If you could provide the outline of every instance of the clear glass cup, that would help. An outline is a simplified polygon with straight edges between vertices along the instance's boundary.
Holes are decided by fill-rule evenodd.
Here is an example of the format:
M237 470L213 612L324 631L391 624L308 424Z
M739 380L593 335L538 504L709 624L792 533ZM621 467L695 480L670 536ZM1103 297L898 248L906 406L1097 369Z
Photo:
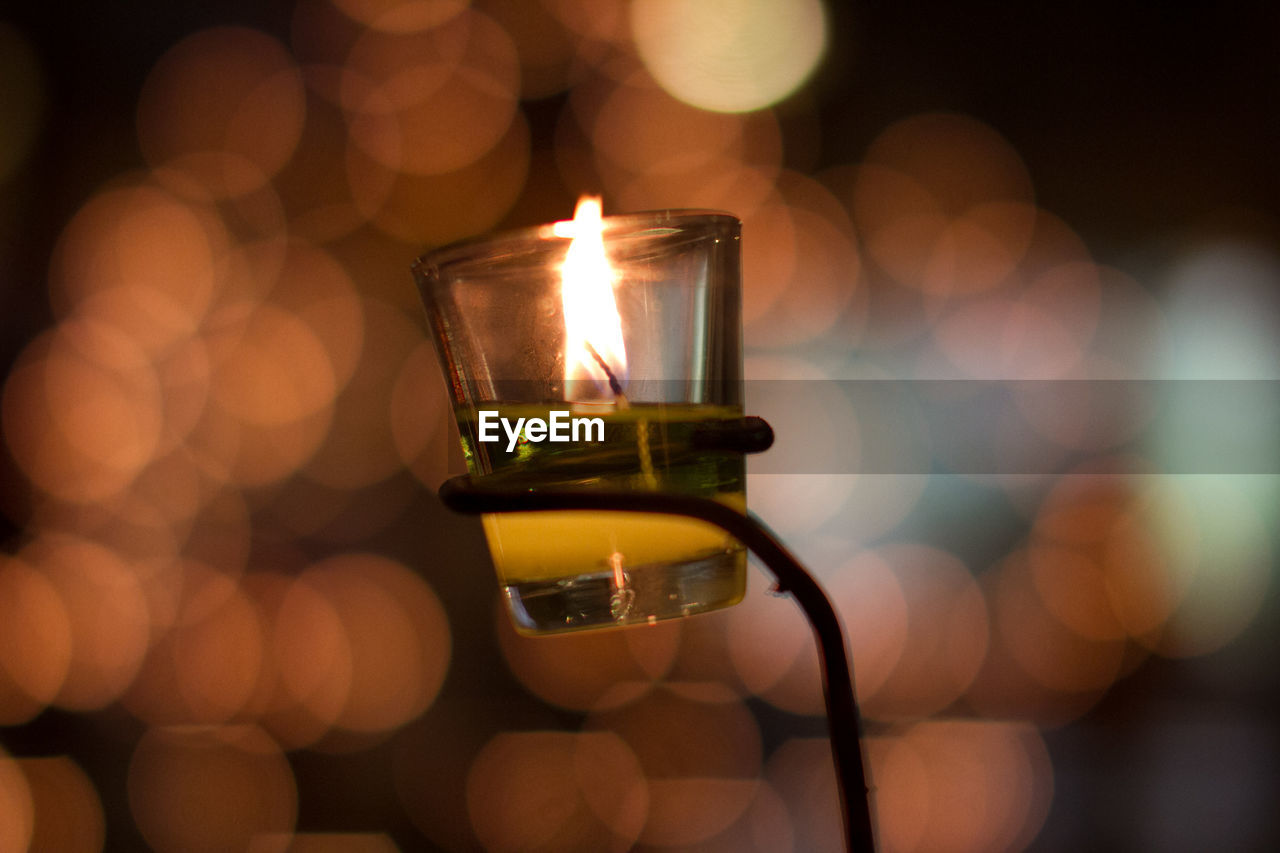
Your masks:
M739 220L726 214L701 211L662 211L603 218L601 237L607 273L594 273L582 299L563 222L444 247L421 257L413 268L453 400L467 467L477 483L521 490L551 487L638 489L709 497L745 510L745 466L741 453L695 447L696 433L743 416ZM483 521L493 561L517 630L534 634L653 622L728 606L740 600L745 590L745 551L737 541L712 525L682 517L638 513L557 511L485 515ZM582 319L582 305L597 308L603 300L604 312ZM568 441L550 440L554 418ZM586 428L573 434L573 419Z

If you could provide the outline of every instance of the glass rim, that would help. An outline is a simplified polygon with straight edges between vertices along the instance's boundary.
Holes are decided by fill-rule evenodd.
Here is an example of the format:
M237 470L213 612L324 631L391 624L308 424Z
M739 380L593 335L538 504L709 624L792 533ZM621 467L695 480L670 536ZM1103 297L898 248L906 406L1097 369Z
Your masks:
M424 252L412 263L412 271L424 277L430 268L438 269L473 260L475 251L481 248L526 245L544 245L554 241L564 241L566 246L570 238L555 236L553 229L556 222L536 225L465 238ZM674 228L686 228L705 223L742 226L739 217L725 211L710 209L689 209L669 208L618 214L603 217L605 235L612 231L633 232L644 227L653 227L668 223Z

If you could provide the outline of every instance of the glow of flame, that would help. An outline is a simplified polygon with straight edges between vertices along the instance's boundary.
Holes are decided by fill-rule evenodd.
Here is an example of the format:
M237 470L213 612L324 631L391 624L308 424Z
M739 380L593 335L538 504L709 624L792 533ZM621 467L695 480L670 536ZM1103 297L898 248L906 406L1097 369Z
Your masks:
M553 227L556 236L572 238L562 269L562 298L566 332L564 377L567 386L586 380L606 389L609 384L609 372L620 384L627 376L627 362L619 315L613 291L615 273L606 256L603 239L602 207L599 197L583 197L578 202L573 220L557 222ZM592 349L608 367L608 373L592 353Z

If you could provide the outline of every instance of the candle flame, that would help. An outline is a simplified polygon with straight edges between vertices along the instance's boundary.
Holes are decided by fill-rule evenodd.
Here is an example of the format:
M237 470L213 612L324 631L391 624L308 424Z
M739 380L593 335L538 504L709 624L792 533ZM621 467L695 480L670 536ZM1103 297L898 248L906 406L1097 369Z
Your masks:
M578 202L573 220L554 223L554 234L572 238L562 269L562 300L566 332L564 376L567 390L576 385L575 394L581 393L583 384L595 386L596 394L611 394L615 397L621 396L621 383L627 375L627 362L619 315L613 291L615 273L605 254L601 200L597 197L583 197Z

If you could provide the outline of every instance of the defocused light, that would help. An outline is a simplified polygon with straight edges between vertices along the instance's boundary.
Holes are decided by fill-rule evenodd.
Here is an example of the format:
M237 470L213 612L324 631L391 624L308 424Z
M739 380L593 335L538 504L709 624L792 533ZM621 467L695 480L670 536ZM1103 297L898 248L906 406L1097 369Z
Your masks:
M880 840L886 850L970 850L1023 849L1036 837L1047 815L1054 788L1048 753L1036 729L1025 723L944 720L920 723L900 735L870 740L871 775L875 782L874 801Z
M812 629L799 611L766 590L767 581L749 585L747 597L729 613L728 640L733 663L745 686L778 708L794 713L823 715L825 708ZM823 578L823 586L845 625L859 702L868 702L891 674L906 644L907 608L899 582L887 562L873 552L864 552Z
M642 0L630 6L632 33L641 57L653 77L674 96L699 108L723 112L745 112L765 108L789 96L804 83L817 65L825 49L827 36L825 13L819 0L784 2L777 0L718 0L704 3L693 0Z
M167 165L184 171L215 197L235 196L253 190L282 167L295 150L304 124L305 98L301 75L291 56L279 42L261 31L240 27L218 27L197 32L172 47L152 68L139 98L138 134L143 153L154 166Z
M1112 611L1103 570L1088 552L1059 546L1055 543L1035 542L1026 552L1034 588L1038 598L1051 615L1065 627L1087 640L1110 641L1124 639L1126 635L1123 626Z
M349 143L346 118L340 104L341 80L347 72L337 65L313 65L302 68L309 94L305 126L295 153L273 182L280 194L289 222L290 232L306 240L327 242L348 234L367 221L367 217L356 207L347 182L339 178L345 171L346 150ZM384 193L390 190L392 173L386 172L381 186ZM377 196L377 188L371 184L365 188L372 195Z
M102 804L90 778L72 759L63 756L50 758L25 758L17 761L29 784L34 806L34 828L30 851L57 851L61 853L98 853L104 849L105 821ZM10 811L0 807L0 813L5 814L7 822ZM7 848L0 840L0 848L19 850L23 847Z
M405 815L429 841L444 850L480 849L469 815L466 779L477 755L495 735L516 725L531 728L547 724L540 711L532 718L523 717L516 704L504 701L494 702L484 689L464 691L451 689L444 692L439 700L421 720L397 733L392 763L396 795ZM484 673L475 673L486 684L496 684ZM513 712L522 718L518 722L513 719ZM451 784L442 785L439 780L450 780Z
M404 360L391 392L389 416L393 440L401 461L419 481L431 488L436 488L448 474L447 454L441 444L449 439L447 423L451 415L443 404L448 395L443 383L433 344L422 340Z
M336 392L333 368L323 344L307 324L291 312L271 304L262 304L252 311L241 325L233 330L234 340L213 339L215 368L213 396L228 414L243 422L269 426L291 422L315 413L331 403Z
M628 22L628 3L624 0L541 0L558 20L581 38L577 47L580 59L599 62L611 57L603 45L617 46L628 40L630 33Z
M3 403L4 432L14 458L38 488L72 503L98 501L122 491L152 459L162 429L160 389L151 363L131 339L109 327L87 321L65 321L29 345L5 383Z
M790 220L780 236L774 233L778 220L771 217L762 220L763 207L743 221L743 241L771 244L777 235L794 248L787 275L775 283L761 280L773 271L755 266L756 256L744 252L743 266L744 296L744 333L749 347L785 347L813 341L843 321L841 341L847 345L855 339L856 325L844 312L866 300L859 287L861 262L852 228L838 200L817 182L793 172L785 172L779 177L780 192L775 203L784 206L778 213ZM761 287L778 295L764 304L756 302L755 289Z
M798 608L789 605L769 590L769 580L753 572L744 599L727 613L727 638L729 653L737 675L747 689L778 707L793 713L822 714L821 688L818 682L818 663L811 628ZM861 673L855 661L854 672Z
M1035 581L1080 568L1080 562L1063 560L1063 553L1039 548L1033 555L1017 551L1004 559L997 568L999 576L990 606L998 629L995 634L1005 646L1008 654L1036 680L1050 689L1070 693L1100 692L1109 687L1119 675L1124 651L1124 636L1117 636L1119 625L1109 611L1097 569L1092 576L1072 577L1065 597L1063 578L1055 585ZM1088 626L1094 634L1109 630L1112 635L1095 638L1076 630L1071 623L1057 618L1053 609L1069 613L1073 622L1082 622L1091 615L1084 608L1099 605L1103 608ZM1085 603L1080 600L1080 593L1088 594L1087 585L1090 579L1094 580L1093 598Z
M958 114L926 113L900 120L887 128L872 142L865 157L867 163L886 168L909 179L916 194L923 190L948 217L960 215L980 204L995 201L1014 201L1028 203L1032 202L1032 184L1024 163L1014 148L996 130L974 118Z
M576 87L560 122L579 124L591 141L591 165L608 194L626 209L655 209L677 206L728 210L742 218L759 206L770 193L782 163L782 139L778 119L771 110L744 116L711 113L685 105L659 88L649 75L639 70L620 82L597 78Z
M992 289L1004 282L1020 261L1030 242L1037 212L1033 206L1018 202L997 201L977 204L944 225L936 236L921 274L920 284L930 297L945 298Z
M280 271L270 294L271 302L291 311L315 333L322 345L334 374L335 384L340 388L349 380L355 371L365 344L362 320L363 306L354 280L344 265L327 250L305 242L295 240L288 243Z
M0 21L0 185L4 184L30 152L41 131L45 109L44 83L37 55L25 38L9 24Z
M1131 276L1116 269L1099 265L1095 270L1101 284L1095 329L1087 350L1087 363L1081 373L1088 378L1148 379L1160 376L1163 364L1170 362L1171 342L1163 308L1152 291Z
M794 280L797 271L800 237L788 206L781 202L771 187L765 201L749 212L742 214L744 231L755 235L752 239L744 240L742 248L743 288L743 327L763 326L771 308L781 301L789 283Z
M1056 316L1017 295L995 295L968 302L939 321L935 328L935 338L938 348L958 372L960 378L983 379L1059 379L1080 362L1083 352Z
M351 139L364 153L386 168L415 175L439 175L473 164L502 141L516 115L519 90L519 69L515 48L506 32L488 16L468 9L435 29L409 35L393 35L371 30L359 39L348 56L341 97L349 118Z
M283 843L251 848L266 853L285 850L297 815L297 790L289 763L274 741L254 726L180 727L150 729L138 742L129 766L127 782L129 805L139 830L153 848L164 850L204 851L247 850L255 836L270 835Z
M187 439L187 447L222 478L254 486L274 482L291 474L312 455L328 433L338 384L326 345L302 313L270 301L231 304L211 317L205 337L212 370L211 406L206 407Z
M1196 246L1170 272L1166 305L1173 345L1172 361L1161 369L1162 379L1246 379L1275 380L1280 374L1280 289L1280 258L1272 250L1245 243L1227 243Z
M524 116L518 112L507 126L506 133L475 161L454 171L438 174L420 175L394 170L372 158L357 145L349 144L346 161L347 178L358 209L386 234L416 246L438 245L477 235L495 226L517 201L527 177L530 159L530 130Z
M141 664L148 647L151 626L147 604L135 572L114 553L98 544L64 535L47 535L27 545L18 557L44 574L53 584L66 609L71 633L71 656L66 678L54 700L59 706L74 710L96 710L115 700L131 683Z
M0 746L0 814L6 817L0 823L0 850L26 851L32 837L34 821L34 807L30 787L20 764L14 760Z
M286 750L312 745L329 732L350 688L350 650L338 615L319 592L284 572L254 572L244 576L244 587L263 619L267 642L260 678L245 710Z
M857 460L859 456L858 420L839 383L829 381L830 377L815 365L795 357L750 357L744 366L748 381L748 408L772 424L777 438L768 463L770 470L786 470L787 458ZM748 458L747 469L752 508L783 534L810 534L839 513L854 487L856 474L804 473L759 473L765 463ZM760 380L765 391L752 397L751 382ZM788 402L788 395L796 395L794 402Z
M546 2L528 2L524 0L490 0L485 4L485 11L494 16L514 41L521 66L520 81L520 96L526 100L544 98L559 92L568 86L574 55L574 37L562 22L556 18Z
M443 24L464 11L469 5L469 0L333 0L334 5L355 20L375 29L395 33L415 32Z
M633 173L692 173L735 143L743 133L743 117L706 112L684 104L654 85L648 75L638 74L613 89L594 117L590 131L597 158Z
M698 843L674 848L692 853L710 853L714 851L732 851L736 853L794 853L796 831L787 806L772 785L763 778L754 781L754 793L751 801L739 819L718 834Z
M870 257L900 286L922 292L925 302L906 302L899 297L896 311L908 310L912 316L896 320L907 325L900 334L908 334L924 320L921 311L935 312L949 300L1002 287L1029 250L1037 223L1029 175L1016 152L996 131L972 118L949 114L922 114L891 124L870 146L865 161L855 169L831 174L831 182L847 194L849 206ZM878 305L877 315L889 306ZM881 304L889 297L878 294Z
M193 522L182 548L185 556L229 574L239 574L247 565L251 546L252 526L248 505L242 493L235 489L220 489L210 496Z
M17 559L0 554L0 725L18 725L37 715L60 691L69 668L72 654L72 637L69 616L55 586L43 575Z
M1272 537L1259 508L1276 505L1275 479L1246 475L1202 475L1154 478L1133 521L1144 526L1157 548L1178 598L1163 631L1141 638L1161 654L1180 657L1201 655L1216 651L1239 635L1254 619L1266 598L1274 556ZM1272 491L1263 501L1258 499L1267 487Z
M670 846L699 842L721 832L741 816L753 800L761 763L761 736L754 717L724 685L671 683L620 709L595 714L588 720L588 728L609 730L622 738L635 754L649 785L649 814L639 841L647 845Z
M487 851L542 849L562 851L625 851L633 847L647 816L648 796L639 762L623 740L611 733L503 732L491 739L476 757L467 775L467 804L473 828Z
M902 284L917 286L934 245L949 221L940 203L917 178L886 166L867 163L858 167L848 179L851 184L850 210L868 253L882 268Z
M407 358L422 341L421 327L396 308L374 299L365 299L347 320L353 324L363 321L360 328L350 334L363 342L353 374L337 399L332 426L325 441L304 469L306 477L333 488L350 489L373 484L400 470L403 460L397 446L393 425L389 416L395 384ZM429 414L433 407L432 401L418 401ZM338 324L341 314L340 310L330 314L331 321Z
M187 578L177 624L168 637L176 679L177 694L184 701L193 722L225 722L238 714L250 698L259 678L264 653L262 621L253 603L232 578L217 572L206 572Z
M976 676L988 648L988 616L981 592L967 568L952 554L926 546L905 544L880 547L875 553L891 567L899 583L906 607L906 625L933 625L932 631L908 630L900 656L877 693L862 704L865 715L881 719L922 716L942 710L961 695Z
M427 583L394 560L370 554L350 554L331 557L311 567L298 578L298 590L287 595L275 631L283 680L292 692L322 719L330 719L336 727L364 733L384 732L399 727L424 711L434 700L442 684L451 658L451 639L447 618L438 597Z
M50 287L54 305L63 315L99 294L112 294L125 310L112 311L104 318L129 334L150 352L157 353L196 330L213 297L216 286L216 265L228 249L229 237L222 222L207 210L184 202L157 188L144 186L108 190L95 196L80 208L60 235L51 264Z
M792 738L781 744L770 756L765 777L786 805L794 828L794 850L798 853L839 853L846 850L835 774L829 740ZM876 753L874 739L866 739L867 759L873 763L866 769L872 785L878 788L878 779L874 776ZM878 842L884 846L887 842L882 832Z
M543 701L561 707L583 711L617 707L640 698L668 671L680 646L682 623L667 622L628 632L593 632L532 638L516 634L505 608L501 608L497 615L497 633L501 649L513 676L527 689Z
M84 206L60 236L50 275L55 307L70 315L51 340L70 343L74 358L53 357L68 350L56 345L45 362L45 372L59 365L55 374L45 379L47 402L42 406L30 400L18 418L38 426L41 410L69 425L60 430L44 430L39 437L49 451L56 451L61 436L78 445L63 452L35 452L32 474L37 483L69 498L68 489L99 499L120 488L136 472L129 470L173 449L195 423L205 404L208 387L208 358L202 341L192 338L214 295L217 263L225 256L228 238L221 223L207 210L182 203L158 189L144 186L104 192ZM54 398L51 392L60 386L76 393L75 416L56 414L69 405ZM94 442L111 446L111 455L94 460L83 457ZM130 446L136 449L128 466L101 481ZM150 442L149 416L158 417L157 445L150 448L137 442ZM85 358L111 373L106 380L85 365ZM145 400L158 390L160 408L154 409ZM105 427L115 423L128 437L121 439ZM26 428L15 431L12 440L21 440Z

